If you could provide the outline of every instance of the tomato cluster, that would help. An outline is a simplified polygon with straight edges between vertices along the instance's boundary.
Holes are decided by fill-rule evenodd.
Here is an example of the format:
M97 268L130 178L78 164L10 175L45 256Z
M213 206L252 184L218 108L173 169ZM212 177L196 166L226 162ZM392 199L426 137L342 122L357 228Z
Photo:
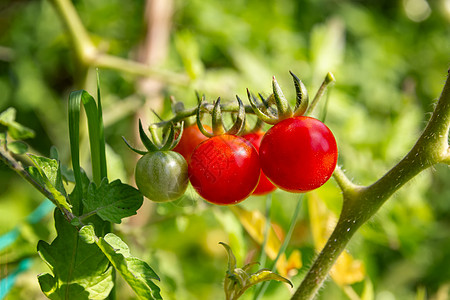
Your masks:
M337 146L334 136L325 124L314 118L302 116L287 119L275 125L266 133L259 131L247 134L242 137L226 134L213 137L205 140L192 150L189 160L189 175L191 184L204 199L215 204L225 205L238 203L251 195L263 195L274 191L276 187L291 192L306 192L317 188L324 184L331 176L337 163ZM186 142L196 138L200 133L195 125L187 130L192 137L186 136ZM183 144L180 149L185 148Z
M147 153L139 161L136 167L136 183L142 193L152 200L159 202L173 200L182 196L186 188L186 175L199 195L209 202L221 205L236 204L251 195L263 195L274 191L276 187L291 192L305 192L318 188L330 178L336 165L338 152L335 138L326 125L314 118L302 116L286 119L276 124L265 133L260 131L247 134L242 137L228 134L224 134L208 138L203 135L195 124L187 127L174 151L160 151Z
M267 99L262 99L264 106L258 105L254 97L248 94L251 105L259 120L273 125L266 133L256 126L252 132L239 136L244 124L245 114L241 100L237 97L239 104L238 118L232 128L228 132L224 130L221 118L220 97L216 102L211 113L213 121L211 134L200 122L201 100L197 110L197 124L188 126L177 135L172 132L172 137L167 139L165 146L155 147L148 139L140 128L141 138L149 151L139 161L136 167L136 183L143 194L154 201L168 201L181 197L185 190L188 179L200 196L209 202L220 205L236 204L252 195L263 195L274 191L277 187L288 192L301 193L313 190L323 185L331 176L337 164L338 151L336 141L330 129L323 123L317 119L303 115L307 108L307 93L301 81L292 74L297 93L297 108L292 112L274 78L273 85L274 93ZM277 104L277 114L268 110L271 101Z

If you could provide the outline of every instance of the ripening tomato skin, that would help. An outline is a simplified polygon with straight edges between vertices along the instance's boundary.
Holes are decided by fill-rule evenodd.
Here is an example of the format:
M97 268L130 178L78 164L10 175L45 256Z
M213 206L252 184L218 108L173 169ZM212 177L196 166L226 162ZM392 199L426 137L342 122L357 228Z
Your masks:
M261 142L259 151L261 167L266 176L277 186L282 189L291 192L306 192L317 188L324 184L331 176L337 164L338 151L336 141L332 133L326 125L314 118L303 116L286 119L280 122L267 131Z
M252 194L255 195L264 195L269 193L275 190L276 186L271 183L262 170L261 170L259 183L258 184L256 188L253 192ZM259 151L261 141L265 133L262 131L259 131L255 132L249 133L243 136L246 140L250 141L257 151Z
M184 158L178 153L171 151L158 151L154 152L149 152L141 157L136 164L135 173L135 178L136 184L141 193L149 199L156 202L165 202L175 200L181 197L186 190L189 182L188 173L188 165Z
M189 175L191 184L201 196L207 201L214 204L223 205L235 204L247 198L254 190L258 183L260 172L260 166L258 154L256 150L249 141L234 135L224 134L210 138L198 145L191 156L191 160L189 164Z
M198 145L205 140L208 139L199 129L196 124L186 127L183 131L182 136L179 142L176 147L172 150L181 154L189 164L191 154ZM204 124L205 130L211 131L210 127Z

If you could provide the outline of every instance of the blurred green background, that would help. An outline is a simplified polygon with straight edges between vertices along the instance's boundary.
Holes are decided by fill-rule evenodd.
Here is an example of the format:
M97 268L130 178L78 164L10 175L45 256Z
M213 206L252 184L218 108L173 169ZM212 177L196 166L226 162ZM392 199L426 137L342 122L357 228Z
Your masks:
M381 176L409 150L425 125L443 85L450 61L450 0L347 1L315 0L230 0L226 1L174 0L76 0L72 2L99 52L150 65L155 71L147 78L136 75L136 68L124 70L123 64L106 66L95 60L83 61L76 54L74 43L54 4L62 1L16 0L0 0L0 112L11 106L17 109L17 121L36 131L36 137L27 141L34 152L48 157L51 145L57 146L63 165L70 165L66 111L69 91L83 88L95 95L95 67L99 64L104 112L110 178L134 184L133 173L136 156L124 146L121 135L138 144L136 125L138 117L149 123L156 120L149 109L155 109L165 118L171 117L170 95L192 108L196 102L195 91L205 94L209 102L219 97L232 102L236 94L245 99L246 88L268 96L271 90L271 76L275 76L288 99L294 99L294 88L288 70L294 72L305 84L312 97L328 71L332 71L337 81L327 99L319 105L318 116L326 110L326 122L337 138L340 153L339 162L356 183L367 185ZM450 288L450 174L448 166L437 166L417 176L384 205L379 213L356 234L348 248L354 258L364 262L365 280L351 285L351 291L329 280L318 299L448 299ZM136 217L115 228L129 244L133 254L146 260L162 278L160 285L164 299L223 299L222 283L227 261L226 253L217 242L224 241L232 246L240 264L249 259L258 260L259 245L250 238L229 208L209 206L190 189L184 198L172 203L155 205L147 201ZM0 250L0 280L11 273L23 257L32 257L33 267L20 275L6 299L43 299L35 275L49 271L36 255L36 243L40 238L50 242L55 235L50 215L34 225L25 218L45 199L0 162L0 236L17 228L20 237L14 244ZM301 250L303 266L291 279L297 288L315 254L308 206L305 201L287 254L297 248ZM298 196L276 190L273 196L272 218L285 234ZM342 205L339 191L332 179L315 194L336 215ZM264 299L288 299L290 291L281 283L271 283ZM265 211L265 197L251 197L241 205L247 209ZM134 299L131 290L121 283L118 299ZM89 170L86 133L84 133L84 165ZM242 298L252 299L252 289Z

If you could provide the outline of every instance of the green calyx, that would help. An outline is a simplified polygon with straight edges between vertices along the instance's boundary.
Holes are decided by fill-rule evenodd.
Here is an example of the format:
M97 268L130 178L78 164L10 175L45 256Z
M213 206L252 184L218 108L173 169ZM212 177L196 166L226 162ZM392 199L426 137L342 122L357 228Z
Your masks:
M275 78L273 76L272 85L273 92L266 100L260 93L259 96L262 102L258 102L257 98L247 90L247 95L250 103L254 111L258 118L269 124L275 124L285 119L295 116L299 116L304 114L308 105L308 96L307 89L299 78L291 72L290 73L293 78L294 84L296 91L296 104L293 111Z
M197 125L199 129L205 136L210 137L223 134L239 135L244 128L245 120L245 108L241 99L237 95L238 109L236 113L236 117L233 126L227 130L223 123L222 116L222 112L221 101L220 96L215 102L212 111L210 112L212 117L212 132L208 132L204 127L201 121L202 113L209 112L206 107L207 103L204 96L199 100L197 111Z
M293 78L294 84L296 91L296 104L294 110L293 116L299 116L303 115L306 111L309 103L309 99L306 87L304 85L298 77L290 71L289 72Z
M332 74L328 73L325 78L311 105L309 105L309 98L307 90L305 86L299 78L289 70L290 75L292 76L296 92L296 103L294 109L291 108L280 87L275 78L273 76L272 84L273 92L269 97L265 98L259 93L260 102L247 88L247 95L251 106L254 112L258 117L258 118L267 123L273 125L283 120L291 117L300 116L311 113L318 101L324 93L325 89L329 84L334 82L335 80Z
M177 127L171 122L168 128L169 132L163 136L162 141L160 138L157 131L158 127L154 124L149 126L150 137L146 134L144 130L140 119L139 121L139 132L140 138L145 147L147 151L137 149L131 146L127 140L123 137L122 137L127 146L133 151L139 154L144 155L149 152L164 151L168 151L172 149L177 145L180 140L182 135L184 122L181 122L179 127Z

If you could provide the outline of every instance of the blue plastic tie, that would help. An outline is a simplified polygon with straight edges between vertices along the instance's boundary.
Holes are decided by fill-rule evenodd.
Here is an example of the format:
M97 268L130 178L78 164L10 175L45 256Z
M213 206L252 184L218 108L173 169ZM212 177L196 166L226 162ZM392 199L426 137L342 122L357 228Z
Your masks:
M3 300L10 291L14 285L16 281L19 274L26 271L31 267L33 262L31 258L25 258L19 262L19 264L15 270L7 276L0 281L0 300ZM54 205L49 199L45 199L36 209L27 216L26 221L31 224L34 224L38 222L50 212L54 209ZM14 228L10 231L0 236L0 251L11 245L16 241L20 234L19 225Z

